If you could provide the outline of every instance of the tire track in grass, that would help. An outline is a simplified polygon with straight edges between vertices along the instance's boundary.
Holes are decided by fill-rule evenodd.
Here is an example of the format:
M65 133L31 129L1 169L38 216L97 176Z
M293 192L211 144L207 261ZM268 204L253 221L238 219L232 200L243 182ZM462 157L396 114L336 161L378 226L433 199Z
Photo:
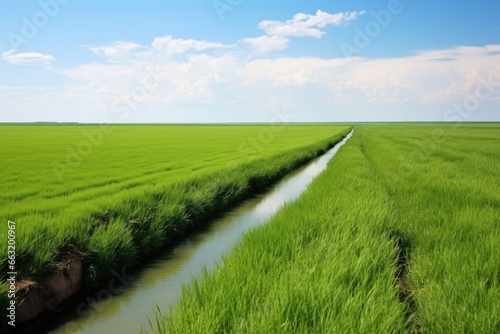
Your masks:
M406 237L403 232L393 227L389 226L389 237L394 242L397 252L395 262L396 268L395 277L395 281L398 291L398 296L399 300L404 306L404 313L407 330L413 333L422 333L422 328L418 316L418 311L416 302L408 279L410 262L411 244L410 240ZM386 188L387 195L392 199L394 195L394 190L390 185L388 181L381 171L377 167L373 159L368 155L363 138L363 133L361 130L359 135L360 145L360 149L365 159L369 164L373 172L377 177L378 181ZM397 216L396 211L393 205L392 209L394 218Z
M420 323L418 317L416 301L415 301L411 287L408 281L409 267L409 256L411 248L410 244L403 236L396 232L395 242L397 246L396 279L399 292L399 299L401 303L405 305L405 317L407 329L415 333L420 333L422 332Z

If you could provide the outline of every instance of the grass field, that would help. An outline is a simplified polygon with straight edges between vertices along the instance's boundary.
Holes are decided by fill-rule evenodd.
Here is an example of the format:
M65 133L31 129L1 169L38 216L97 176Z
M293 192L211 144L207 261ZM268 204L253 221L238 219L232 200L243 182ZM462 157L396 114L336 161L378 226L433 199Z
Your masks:
M150 255L198 224L245 197L262 189L294 168L317 155L350 131L348 126L288 126L283 125L241 126L116 126L112 129L101 129L97 126L26 126L5 125L0 127L0 157L2 161L0 204L1 235L6 238L8 220L16 222L16 239L18 280L25 278L39 280L54 271L63 251L73 247L86 254L86 285L95 286L109 278L112 268L132 267L140 259ZM7 243L0 243L0 266L6 267ZM2 302L6 303L6 296L1 293Z
M356 125L353 138L343 147L324 172L298 201L286 207L266 225L247 233L232 253L226 256L222 266L198 279L194 279L185 287L179 305L168 312L159 309L152 331L156 333L466 333L500 333L500 168L500 124L451 126L439 124L417 125Z

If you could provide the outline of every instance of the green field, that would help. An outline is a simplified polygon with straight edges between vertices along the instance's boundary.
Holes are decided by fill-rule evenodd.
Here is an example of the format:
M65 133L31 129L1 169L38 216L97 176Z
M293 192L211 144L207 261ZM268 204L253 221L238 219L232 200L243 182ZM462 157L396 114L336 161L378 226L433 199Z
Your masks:
M96 125L83 126L73 125L4 125L0 127L0 154L3 164L0 180L3 189L0 195L0 233L6 241L8 219L16 223L16 240L18 280L25 279L40 280L56 270L63 252L77 250L85 254L85 282L89 287L96 286L108 279L113 268L127 268L183 236L188 231L242 199L263 189L293 169L318 155L350 131L350 126L301 126L277 124L254 126L202 126L122 125L111 128L102 128ZM0 266L6 268L7 254L7 243L0 243ZM1 293L2 303L6 302L5 294ZM5 271L0 279L5 283Z
M286 207L266 225L247 233L242 241L214 272L192 280L185 288L179 304L167 313L160 309L153 327L154 333L468 333L500 333L500 124L473 124L458 126L440 124L416 125L356 125L354 136L331 162L326 172L321 175L298 201Z
M354 135L300 199L284 208L269 223L249 232L213 273L206 272L185 286L181 300L173 310L158 310L152 331L160 333L500 333L500 124L466 124L458 126L442 124L363 124L354 126ZM107 281L113 268L130 268L167 245L171 245L202 224L247 197L264 189L287 173L315 157L350 131L351 126L329 125L212 125L208 126L122 125L107 129L94 125L1 125L0 130L0 157L4 163L0 179L3 186L0 196L1 236L6 241L7 220L16 221L18 279L40 280L55 271L65 252L77 250L85 254L85 288L96 287ZM7 243L0 243L0 266L6 267ZM0 302L2 308L8 300L2 292Z

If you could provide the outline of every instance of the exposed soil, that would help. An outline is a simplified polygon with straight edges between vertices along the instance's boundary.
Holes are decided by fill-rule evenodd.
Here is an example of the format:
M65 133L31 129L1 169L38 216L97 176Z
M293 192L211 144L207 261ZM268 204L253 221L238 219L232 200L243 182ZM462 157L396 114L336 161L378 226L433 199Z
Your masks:
M410 244L400 236L396 238L396 244L398 249L397 262L396 280L399 293L399 301L405 305L405 318L408 329L414 333L421 333L422 329L417 316L417 308L410 285L408 281L408 271L409 261L408 257L410 249Z
M83 278L83 264L82 262L83 254L72 252L63 255L63 260L59 263L57 272L48 277L42 282L37 282L29 280L25 280L21 281L16 284L16 295L18 295L17 317L18 323L26 323L31 322L43 316L68 299L78 292L82 286Z

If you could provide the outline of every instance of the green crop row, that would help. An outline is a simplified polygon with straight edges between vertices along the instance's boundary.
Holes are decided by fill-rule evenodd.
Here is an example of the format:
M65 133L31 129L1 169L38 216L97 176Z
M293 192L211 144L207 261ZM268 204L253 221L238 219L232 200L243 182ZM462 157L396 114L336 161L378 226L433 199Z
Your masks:
M243 239L213 272L205 272L202 277L194 278L184 288L180 302L172 310L158 310L152 325L153 333L490 333L500 333L500 183L498 164L500 160L500 125L464 125L460 127L438 124L425 125L356 125L354 135L300 199L286 207L267 224L247 233Z

